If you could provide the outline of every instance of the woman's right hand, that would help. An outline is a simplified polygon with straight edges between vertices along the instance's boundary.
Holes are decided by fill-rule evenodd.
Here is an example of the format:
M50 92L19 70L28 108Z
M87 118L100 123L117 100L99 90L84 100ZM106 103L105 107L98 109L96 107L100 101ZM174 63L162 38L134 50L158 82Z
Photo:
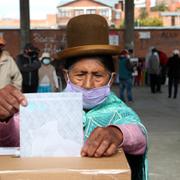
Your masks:
M0 90L0 122L7 121L8 118L12 116L17 112L19 111L19 105L25 106L27 105L27 101L25 97L22 93L22 92L12 85L8 85L1 89Z
M81 151L81 154L84 158L85 156L90 157L98 157L107 156L111 156L116 153L119 148L119 147L123 140L123 135L120 129L115 126L111 125L113 126L103 127L99 127L95 128L85 143Z

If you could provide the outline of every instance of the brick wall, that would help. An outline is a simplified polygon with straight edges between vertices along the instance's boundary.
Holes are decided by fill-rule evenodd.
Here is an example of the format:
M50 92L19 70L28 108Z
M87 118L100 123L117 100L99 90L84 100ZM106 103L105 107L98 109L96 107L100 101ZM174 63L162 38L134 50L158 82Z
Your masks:
M165 52L169 55L171 54L172 50L176 48L180 48L180 29L166 29L162 30L135 30L135 49L134 47L135 56L140 57L145 57L146 54L149 48L149 47L153 46L160 50L164 51ZM52 56L55 56L57 52L61 50L61 48L65 46L66 39L65 35L65 31L63 29L61 30L32 30L31 33L31 39L34 44L38 47L40 48L41 52L46 51L50 52ZM0 34L4 34L3 35L7 43L6 45L6 49L15 57L20 51L20 31L18 30L0 30ZM124 46L124 30L119 30L121 31L117 31L117 32L119 36L119 42L121 47L123 48Z
M135 32L135 55L139 57L144 57L146 54L150 46L153 46L160 50L164 51L167 55L171 55L173 49L178 48L180 48L180 29L173 29L171 30L143 30L145 31L137 30ZM150 32L150 39L140 39L140 32Z

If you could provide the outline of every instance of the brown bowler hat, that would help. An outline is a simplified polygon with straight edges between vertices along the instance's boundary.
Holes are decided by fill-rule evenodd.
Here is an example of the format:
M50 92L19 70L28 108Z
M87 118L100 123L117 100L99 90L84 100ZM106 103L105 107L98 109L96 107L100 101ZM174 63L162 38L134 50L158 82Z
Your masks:
M87 55L96 55L100 54L109 55L116 55L120 53L120 48L119 46L109 45L109 30L107 22L102 16L94 14L90 14L88 15L83 15L77 16L71 19L68 23L66 31L67 39L67 47L58 54L58 58L61 60L67 59L67 58L80 56Z

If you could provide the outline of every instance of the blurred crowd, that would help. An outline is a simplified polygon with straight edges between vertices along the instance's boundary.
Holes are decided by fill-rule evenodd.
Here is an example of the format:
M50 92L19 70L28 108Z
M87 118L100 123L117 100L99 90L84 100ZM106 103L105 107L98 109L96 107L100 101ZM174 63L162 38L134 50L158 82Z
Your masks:
M133 101L132 88L135 86L149 86L151 93L155 94L156 93L162 93L161 86L164 85L168 85L168 96L169 98L173 97L175 99L177 98L178 90L178 85L180 82L180 52L178 49L174 49L170 55L168 55L162 51L161 51L154 47L150 47L146 56L147 57L139 58L134 57L132 52L125 49L121 51L120 55L118 58L118 63L119 65L117 78L115 83L119 84L119 94L120 98L124 101L128 100L129 101Z
M49 52L42 52L41 56L40 54L40 49L32 44L33 43L27 43L24 48L22 53L18 54L16 58L14 60L13 58L5 48L6 44L6 43L3 37L0 37L0 89L4 87L8 84L12 84L19 89L21 89L23 93L30 93L39 92L43 93L48 92L57 92L62 91L63 85L62 71L61 64L63 62L57 61L53 61L55 60L51 57Z
M162 93L161 86L164 85L168 85L168 97L177 98L178 90L178 85L180 81L180 53L178 49L173 50L172 54L168 55L154 47L150 47L147 53L146 57L141 58L137 58L133 56L133 50L123 49L120 54L118 58L118 66L116 82L119 86L119 97L124 101L134 101L132 93L132 88L135 86L149 86L151 93ZM3 37L1 35L0 40L0 89L4 87L8 84L12 84L18 88L22 90L23 93L31 93L38 92L42 93L49 92L57 92L62 91L64 87L65 81L63 77L63 61L57 61L53 58L51 56L49 52L42 52L39 48L35 46L31 43L27 43L24 48L22 53L18 55L15 60L12 57L6 49L5 50L6 43Z

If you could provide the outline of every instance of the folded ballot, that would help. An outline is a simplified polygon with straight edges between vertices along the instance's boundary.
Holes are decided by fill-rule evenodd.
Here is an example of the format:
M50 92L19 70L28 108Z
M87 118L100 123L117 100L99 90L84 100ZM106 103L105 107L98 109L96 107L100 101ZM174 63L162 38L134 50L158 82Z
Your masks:
M46 157L69 156L80 156L80 151L83 145L83 140L82 107L82 93L72 93L64 92L62 93L39 93L25 94L28 101L28 106L24 107L20 106L20 157Z

